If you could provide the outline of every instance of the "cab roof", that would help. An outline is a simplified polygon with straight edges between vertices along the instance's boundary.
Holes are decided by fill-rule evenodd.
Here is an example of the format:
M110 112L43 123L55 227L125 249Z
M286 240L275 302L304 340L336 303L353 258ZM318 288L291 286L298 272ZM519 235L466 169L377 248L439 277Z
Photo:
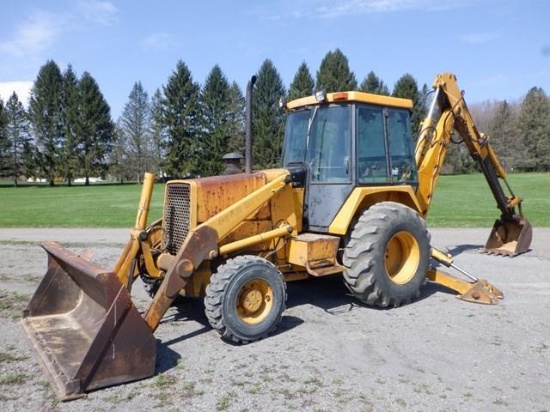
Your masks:
M355 91L346 91L340 92L326 93L326 98L322 101L317 100L315 95L299 98L291 101L286 104L286 108L289 110L293 110L309 106L331 103L355 102L372 104L382 106L387 106L407 109L412 110L413 106L412 100L403 98L399 98L382 95L368 93Z

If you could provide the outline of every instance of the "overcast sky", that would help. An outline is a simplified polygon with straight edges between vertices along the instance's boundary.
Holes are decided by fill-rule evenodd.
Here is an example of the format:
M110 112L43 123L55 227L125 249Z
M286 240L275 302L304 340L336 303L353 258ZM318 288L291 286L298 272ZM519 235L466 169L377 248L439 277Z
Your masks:
M371 69L391 88L404 73L412 73L420 87L425 83L430 85L436 73L447 71L455 73L469 103L477 103L487 100L518 100L533 86L543 87L550 94L550 0L232 0L228 1L128 0L97 1L93 0L21 0L2 3L0 31L0 94L5 102L14 89L24 103L41 66L52 58L64 71L69 63L79 76L86 70L95 78L112 109L113 118L117 119L135 82L140 81L151 96L158 87L164 86L179 60L185 61L195 80L202 84L214 65L218 63L230 81L235 80L244 89L250 76L256 72L267 57L273 61L287 88L301 62L306 61L314 78L321 61L327 52L339 48L346 55L359 83Z

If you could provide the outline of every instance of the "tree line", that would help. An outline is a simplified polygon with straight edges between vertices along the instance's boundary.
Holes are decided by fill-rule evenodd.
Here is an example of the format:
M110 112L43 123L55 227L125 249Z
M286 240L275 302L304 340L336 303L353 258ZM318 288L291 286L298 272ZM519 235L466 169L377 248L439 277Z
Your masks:
M243 152L245 120L244 115L245 103L242 91L236 82L231 82L217 64L213 67L202 85L195 81L189 68L183 61L179 61L165 83L150 97L139 80L134 84L117 122L112 119L109 106L93 76L85 71L79 78L70 64L63 72L56 63L50 59L39 71L31 91L27 110L14 92L5 103L0 100L0 177L12 178L15 186L21 176L45 179L51 185L60 180L71 186L77 176L83 178L87 185L94 175L119 181L140 180L145 171L151 171L160 176L180 177L216 175L223 170L222 156L230 152ZM423 98L429 90L425 84L420 88L412 75L406 73L396 82L391 91L387 84L371 70L359 83L342 51L338 49L327 53L322 60L314 78L306 62L300 64L287 91L273 62L267 58L258 70L253 97L254 114L252 128L254 138L253 155L255 169L273 167L279 164L284 128L284 114L278 105L281 97L292 99L312 94L316 90L334 91L355 90L412 99L413 103L413 127L417 130L426 111L426 103ZM506 169L516 171L550 171L550 101L542 88L534 87L527 94L521 103L493 102L471 108L480 129L491 135L491 141ZM461 145L451 145L446 168L455 173L465 173L476 168Z

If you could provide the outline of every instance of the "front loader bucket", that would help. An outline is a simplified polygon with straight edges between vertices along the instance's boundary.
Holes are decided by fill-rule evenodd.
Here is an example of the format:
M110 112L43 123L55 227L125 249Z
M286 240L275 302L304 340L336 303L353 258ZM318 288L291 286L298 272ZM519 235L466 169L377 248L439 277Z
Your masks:
M156 342L151 331L134 306L127 290L118 280L115 275L70 252L53 242L46 242L41 245L48 254L48 270L23 314L22 326L34 347L56 393L63 400L74 399L91 390L149 377L155 373Z
M500 219L496 220L493 228L485 246L485 252L490 254L514 256L528 251L532 240L532 227L528 220L522 216L517 216L510 220Z

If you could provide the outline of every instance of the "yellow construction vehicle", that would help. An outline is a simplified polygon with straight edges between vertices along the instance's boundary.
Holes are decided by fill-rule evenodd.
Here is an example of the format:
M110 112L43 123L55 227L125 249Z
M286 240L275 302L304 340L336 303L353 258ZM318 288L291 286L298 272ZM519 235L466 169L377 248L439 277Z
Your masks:
M486 246L487 251L513 255L527 251L531 242L531 227L521 213L521 199L513 194L506 196L501 186L506 176L486 137L478 132L452 74L436 76L434 101L415 147L410 120L411 100L350 91L318 94L282 104L287 116L281 168L252 172L250 118L254 77L247 86L246 163L245 173L186 180L176 180L166 183L163 218L147 224L154 177L148 173L145 177L136 222L128 243L112 271L105 270L51 242L42 244L48 255L48 271L24 312L23 325L62 399L71 399L93 389L152 376L155 368L155 341L153 334L175 297L203 297L208 322L228 341L245 344L265 337L275 329L285 308L286 281L340 274L353 295L370 306L396 307L417 298L426 278L455 290L465 300L492 304L503 295L488 283L463 272L471 281L451 276L430 266L430 258L454 268L452 257L431 247L425 220L453 129L457 131L482 169L502 213L495 225ZM147 285L153 299L142 317L130 298L131 284L140 277Z

